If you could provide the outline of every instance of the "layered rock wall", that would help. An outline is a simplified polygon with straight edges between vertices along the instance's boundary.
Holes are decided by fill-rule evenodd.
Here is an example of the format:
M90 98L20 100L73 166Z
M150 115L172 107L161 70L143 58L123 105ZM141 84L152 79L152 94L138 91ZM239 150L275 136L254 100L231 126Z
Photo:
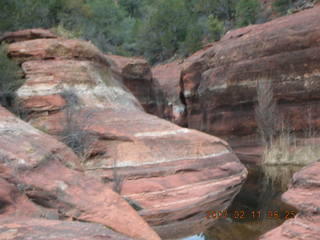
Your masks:
M184 109L184 113L180 115L183 125L221 137L230 142L233 147L239 147L255 145L259 142L255 110L257 103L257 82L272 82L274 99L277 103L280 114L276 115L281 123L285 123L291 130L301 134L307 129L316 129L320 127L319 88L320 69L319 65L320 37L320 31L318 23L320 19L320 6L318 5L313 8L294 14L282 17L260 25L252 25L228 32L221 40L212 44L183 61L166 64L154 67L153 72L155 77L160 83L170 102L175 102L178 109ZM173 110L171 119L176 118Z
M138 212L150 225L170 225L182 219L197 221L204 218L206 209L226 209L240 189L248 172L230 149L227 143L218 138L193 130L186 129L146 113L128 88L139 98L139 91L148 87L146 83L139 86L130 82L144 74L145 64L139 62L135 77L127 76L125 66L129 65L129 72L134 75L135 68L122 59L104 55L91 44L78 40L70 40L59 38L44 38L16 42L12 41L8 47L9 57L21 63L26 80L17 93L20 102L27 114L27 120L34 126L62 140L61 133L74 123L91 138L90 146L81 157L81 164L87 175L95 177L121 194ZM73 118L70 119L70 99L73 104ZM149 104L140 99L145 107ZM146 82L150 81L150 77L146 77Z
M16 239L21 236L28 236L33 239L46 237L45 233L38 228L45 227L54 235L62 234L58 229L62 225L67 224L66 231L72 231L76 235L75 227L80 224L65 223L60 220L69 220L89 222L99 224L83 224L88 230L83 232L83 237L93 235L93 231L97 230L106 239L113 236L117 239L127 239L109 230L103 231L103 225L132 238L145 239L160 239L157 235L126 201L108 187L96 179L84 175L79 158L66 146L50 136L36 129L14 116L0 106L0 217L1 221L0 232L0 239ZM22 223L20 218L26 218L29 222ZM66 237L58 239L69 239ZM43 220L45 218L51 221Z

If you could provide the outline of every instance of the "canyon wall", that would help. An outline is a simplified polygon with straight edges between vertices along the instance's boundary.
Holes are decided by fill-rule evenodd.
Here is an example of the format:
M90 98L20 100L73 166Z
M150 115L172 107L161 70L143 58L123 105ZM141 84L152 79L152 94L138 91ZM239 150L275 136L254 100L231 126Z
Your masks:
M246 153L246 147L256 146L259 141L255 111L257 103L257 83L272 82L273 95L278 107L279 129L283 124L302 137L307 130L320 128L319 88L320 78L319 54L320 48L320 30L318 22L320 21L320 4L313 8L279 18L263 24L249 26L228 32L221 40L210 45L186 59L156 66L152 69L154 76L166 94L167 103L166 108L172 108L170 119L187 127L200 130L222 138L230 143L233 148L240 153Z

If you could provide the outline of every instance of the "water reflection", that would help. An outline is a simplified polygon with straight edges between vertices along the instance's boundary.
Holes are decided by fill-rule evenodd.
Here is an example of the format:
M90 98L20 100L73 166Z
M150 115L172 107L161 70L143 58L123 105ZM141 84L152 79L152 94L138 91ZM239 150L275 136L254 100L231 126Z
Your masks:
M286 218L293 217L296 211L293 207L288 206L281 201L281 195L286 190L288 182L294 172L298 171L302 167L296 166L279 166L267 168L262 168L252 165L247 165L249 173L248 179L239 193L234 200L232 206L229 207L227 217L221 218L215 221L207 222L203 219L198 222L182 222L178 223L176 227L170 230L168 229L164 231L167 234L160 233L161 237L168 240L229 240L255 240L268 231L282 224ZM242 211L243 215L238 213Z

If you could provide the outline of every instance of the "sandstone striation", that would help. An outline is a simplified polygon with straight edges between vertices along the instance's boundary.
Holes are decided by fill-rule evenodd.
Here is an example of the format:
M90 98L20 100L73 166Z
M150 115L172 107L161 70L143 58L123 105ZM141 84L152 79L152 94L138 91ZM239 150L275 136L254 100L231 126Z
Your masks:
M57 38L57 36L55 34L48 30L42 29L29 29L25 30L21 30L16 32L10 32L6 33L1 37L0 38L0 42L4 41L8 43L23 41L34 39L49 38Z
M0 213L1 219L8 216L17 217L42 218L66 220L72 220L99 223L125 235L140 239L160 239L157 235L126 201L108 187L96 179L84 175L79 158L68 148L63 144L12 115L6 110L0 107L0 144L1 148L0 155ZM6 239L6 229L0 228L0 239ZM21 230L11 228L10 232L18 232ZM42 222L41 218L35 221ZM17 223L13 219L12 224ZM41 224L47 224L44 220Z
M320 71L319 67L320 33L318 23L320 19L320 5L316 5L314 8L279 18L263 24L249 26L228 32L220 41L216 42L181 62L174 62L153 68L154 75L167 94L167 102L178 102L177 107L183 103L186 112L184 121L186 126L203 131L221 137L229 142L237 150L244 147L257 145L257 124L255 118L255 108L257 101L257 82L271 81L275 99L283 116L279 116L280 122L286 122L294 132L301 133L306 129L319 128L319 83ZM246 153L247 149L241 149L242 153Z
M274 239L285 240L289 239L294 240L302 239L311 240L315 240L320 239L320 200L320 179L319 175L320 167L320 162L316 162L304 168L295 174L294 175L289 190L282 195L282 200L290 205L294 206L299 212L294 219L287 220L286 222L277 228L269 232L260 238L262 240L269 240Z
M87 175L97 178L121 194L150 225L170 225L184 219L192 221L203 219L207 210L227 208L240 189L248 172L230 149L227 143L220 139L197 131L179 127L171 123L144 112L142 106L128 90L136 87L127 83L127 89L124 85L125 81L119 77L130 79L135 71L129 68L130 75L126 77L125 62L116 71L113 59L102 54L91 44L78 40L58 39L38 39L12 43L8 46L10 56L20 62L26 79L25 83L17 92L20 102L27 114L27 120L34 126L62 140L61 133L73 122L91 138L90 146L81 157L81 164ZM148 68L142 62L143 70L137 69L136 74L137 78L144 75ZM73 102L73 117L70 121L70 107L70 102ZM66 173L61 181L71 181ZM92 202L98 207L96 200L92 196ZM139 97L139 91L131 90ZM97 218L105 213L97 213ZM90 194L84 193L88 199ZM87 213L88 218L94 217ZM52 181L48 178L45 182Z
M0 218L0 240L9 240L24 239L41 240L45 239L50 240L111 240L109 239L118 240L132 240L132 238L126 237L114 232L111 230L106 228L102 225L98 224L80 222L62 221L41 219L29 218L18 218L11 217L7 218Z

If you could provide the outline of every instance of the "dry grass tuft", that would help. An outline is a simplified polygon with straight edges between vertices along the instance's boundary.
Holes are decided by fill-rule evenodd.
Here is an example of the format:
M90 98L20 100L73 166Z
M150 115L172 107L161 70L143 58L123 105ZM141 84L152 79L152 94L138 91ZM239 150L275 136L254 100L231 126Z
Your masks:
M312 126L311 121L312 117L310 111L309 124L305 131L305 139L310 139L308 144L303 144L299 143L295 135L291 131L289 124L284 121L284 119L278 109L275 97L273 92L272 79L267 77L265 78L260 78L257 82L257 104L255 109L257 125L261 138L265 145L265 150L263 154L263 162L262 166L265 174L265 179L268 183L280 185L284 191L285 190L294 172L303 166L316 161L320 155L320 149L316 140L318 135L316 131Z

